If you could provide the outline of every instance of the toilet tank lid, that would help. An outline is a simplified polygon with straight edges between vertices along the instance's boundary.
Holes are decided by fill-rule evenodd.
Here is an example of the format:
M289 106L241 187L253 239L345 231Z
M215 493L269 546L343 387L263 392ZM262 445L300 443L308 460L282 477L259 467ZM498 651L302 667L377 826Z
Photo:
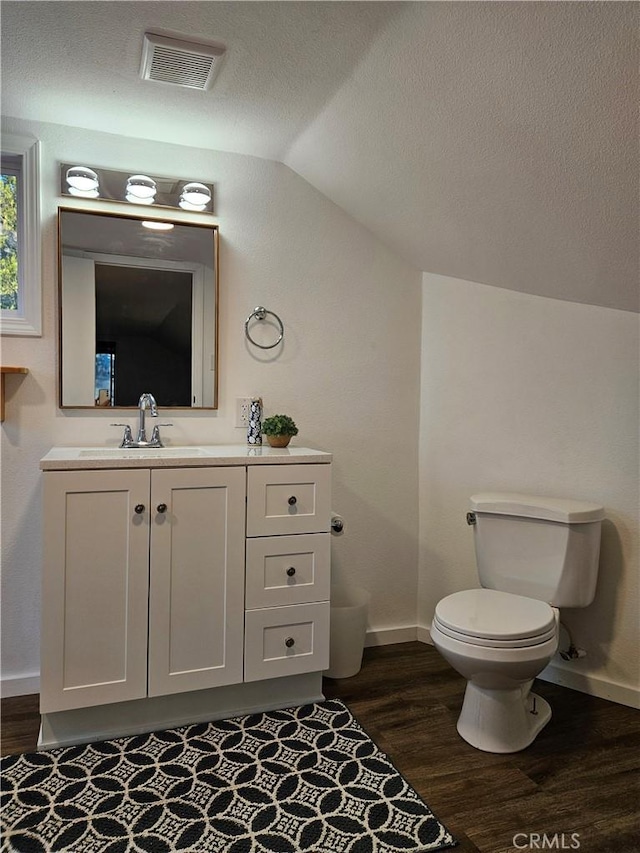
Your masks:
M600 505L588 502L539 496L534 496L517 493L486 492L474 495L470 499L471 508L474 512L509 515L554 521L562 523L584 523L601 521L604 517L604 508Z

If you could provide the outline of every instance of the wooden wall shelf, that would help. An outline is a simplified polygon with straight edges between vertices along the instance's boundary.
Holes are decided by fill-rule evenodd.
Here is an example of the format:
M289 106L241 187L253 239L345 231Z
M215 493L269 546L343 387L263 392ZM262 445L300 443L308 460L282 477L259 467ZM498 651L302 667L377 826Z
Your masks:
M4 421L5 415L5 376L9 374L28 374L29 370L25 367L5 366L0 366L0 421Z

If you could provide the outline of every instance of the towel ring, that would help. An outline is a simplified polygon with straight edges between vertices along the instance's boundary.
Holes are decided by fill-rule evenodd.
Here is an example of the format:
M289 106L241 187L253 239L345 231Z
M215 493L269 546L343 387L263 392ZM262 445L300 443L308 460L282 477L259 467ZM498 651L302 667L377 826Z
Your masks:
M270 349L276 346L283 340L284 334L284 326L279 316L273 312L261 306L257 306L245 321L245 334L250 343L262 349ZM267 315L271 315L277 322L279 329L279 335L277 339L274 343L266 345L258 343L250 336L249 329L249 323L254 318L260 321L264 321Z

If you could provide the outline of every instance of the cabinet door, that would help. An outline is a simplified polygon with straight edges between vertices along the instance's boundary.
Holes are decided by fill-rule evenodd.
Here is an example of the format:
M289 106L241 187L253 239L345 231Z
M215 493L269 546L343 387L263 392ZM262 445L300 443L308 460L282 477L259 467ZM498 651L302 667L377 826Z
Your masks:
M49 472L44 474L44 548L41 669L41 711L45 713L140 698L147 694L147 625L149 512L149 472L145 470Z
M149 696L155 696L242 682L244 621L243 612L245 510L246 475L245 468L153 469L151 476L151 563L149 617Z

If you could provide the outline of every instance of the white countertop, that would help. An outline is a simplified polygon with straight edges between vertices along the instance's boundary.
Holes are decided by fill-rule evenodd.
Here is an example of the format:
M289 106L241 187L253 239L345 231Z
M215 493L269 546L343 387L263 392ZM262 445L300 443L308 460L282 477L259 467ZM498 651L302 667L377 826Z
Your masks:
M274 464L330 463L333 455L323 451L302 447L273 448L267 445L253 447L238 444L230 445L167 446L163 448L75 447L53 447L40 461L41 470L65 470L129 468L195 467Z

